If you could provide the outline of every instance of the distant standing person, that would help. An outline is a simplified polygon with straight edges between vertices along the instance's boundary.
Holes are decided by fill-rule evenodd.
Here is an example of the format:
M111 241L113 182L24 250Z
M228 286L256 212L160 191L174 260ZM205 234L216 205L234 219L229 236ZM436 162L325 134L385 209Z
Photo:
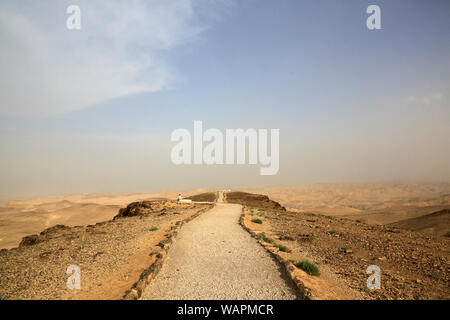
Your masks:
M182 196L180 193L178 196L178 201L181 201L182 200Z

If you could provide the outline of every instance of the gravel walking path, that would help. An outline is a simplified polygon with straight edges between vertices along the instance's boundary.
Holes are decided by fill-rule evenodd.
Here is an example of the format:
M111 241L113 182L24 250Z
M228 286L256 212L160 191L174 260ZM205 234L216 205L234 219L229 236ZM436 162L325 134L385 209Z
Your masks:
M242 206L235 204L218 203L217 207L190 222L183 227L169 252L169 256L157 277L151 282L141 298L145 300L160 299L167 300L190 299L200 300L205 299L257 299L296 299L295 290L283 272L281 268L271 257L239 224L239 220ZM221 193L218 201L222 199Z

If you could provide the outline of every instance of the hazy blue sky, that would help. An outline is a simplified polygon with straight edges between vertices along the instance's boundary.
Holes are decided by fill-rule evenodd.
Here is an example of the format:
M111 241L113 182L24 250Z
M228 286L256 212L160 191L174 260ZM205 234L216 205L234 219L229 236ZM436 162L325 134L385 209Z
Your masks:
M0 198L86 192L135 192L181 188L251 186L328 182L333 183L399 181L450 181L450 2L446 0L420 1L303 0L257 1L196 0L118 1L106 0L60 1L2 0L0 4ZM259 166L174 166L170 159L170 133L177 128L192 129L194 120L202 120L206 128L280 128L280 170L277 176L259 176ZM71 4L80 5L82 15L82 30L66 29L66 7ZM366 8L372 4L380 5L382 30L368 30Z

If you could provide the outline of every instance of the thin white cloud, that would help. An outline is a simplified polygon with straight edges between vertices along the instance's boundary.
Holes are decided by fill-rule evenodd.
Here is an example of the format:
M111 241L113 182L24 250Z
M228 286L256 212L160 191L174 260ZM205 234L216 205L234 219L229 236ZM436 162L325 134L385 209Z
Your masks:
M0 113L18 115L43 115L61 113L79 109L114 98L126 95L160 90L169 84L173 77L170 64L165 58L167 52L180 45L194 41L198 38L203 28L198 22L191 0L133 0L129 1L111 0L51 1L24 1L7 0L0 3L0 44ZM66 8L71 4L77 4L81 9L81 30L67 30L66 25Z
M427 96L423 97L423 103L428 106L428 105L432 105L432 104L440 102L442 99L442 93L433 93Z
M443 94L439 92L433 92L435 93L428 94L420 97L414 96L410 96L405 99L406 103L409 104L417 105L430 106L435 105L443 100Z

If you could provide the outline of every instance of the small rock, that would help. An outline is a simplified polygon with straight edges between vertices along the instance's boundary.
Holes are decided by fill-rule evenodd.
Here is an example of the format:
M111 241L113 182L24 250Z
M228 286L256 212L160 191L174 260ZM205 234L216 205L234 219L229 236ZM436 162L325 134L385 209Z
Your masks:
M136 289L133 289L128 292L128 294L123 298L126 300L137 300L139 297L138 293Z
M162 251L159 249L155 249L157 250L153 250L150 254L151 255L157 255Z

